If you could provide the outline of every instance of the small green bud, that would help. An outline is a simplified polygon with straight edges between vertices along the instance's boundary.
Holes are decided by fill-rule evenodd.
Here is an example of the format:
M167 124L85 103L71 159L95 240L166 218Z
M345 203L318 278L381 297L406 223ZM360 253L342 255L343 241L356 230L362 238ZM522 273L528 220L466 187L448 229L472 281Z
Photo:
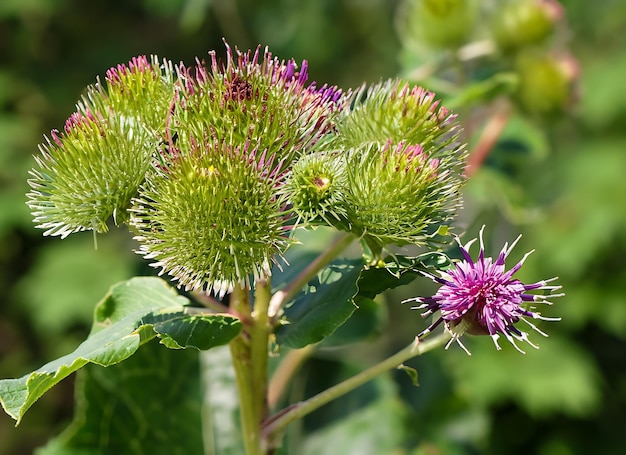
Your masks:
M515 49L542 42L552 34L556 24L563 16L562 6L555 0L517 0L503 4L493 21L493 34L498 45L505 49Z
M476 21L478 10L476 0L407 0L400 10L399 21L399 29L401 38L407 47L414 48L433 47L437 49L456 49L466 43L471 37Z
M150 163L150 151L145 148L150 139L143 128L125 117L111 116L104 118L95 117L89 112L74 114L68 121L65 134L60 135L54 130L46 144L40 145L41 155L35 158L39 168L32 170L29 182L32 189L28 194L28 203L38 227L46 230L44 235L58 235L64 238L71 233L90 229L96 232L107 232L107 219L113 216L116 222L124 220L127 207L142 181Z
M460 203L459 188L463 178L451 172L450 163L434 157L419 145L413 145L402 142L394 144L390 141L383 146L376 143L369 143L347 152L348 191L346 201L347 217L351 232L363 238L374 254L387 244L404 245L429 243L436 233L440 224L452 218Z
M520 78L520 84L515 97L523 109L530 113L548 117L562 113L570 106L575 97L575 87L579 72L576 60L570 56L539 55L534 53L524 53L517 58L516 68Z
M345 224L346 210L344 206L346 195L347 179L345 158L338 152L316 152L302 157L295 163L285 187L290 203L302 222L307 223L325 223L329 225Z

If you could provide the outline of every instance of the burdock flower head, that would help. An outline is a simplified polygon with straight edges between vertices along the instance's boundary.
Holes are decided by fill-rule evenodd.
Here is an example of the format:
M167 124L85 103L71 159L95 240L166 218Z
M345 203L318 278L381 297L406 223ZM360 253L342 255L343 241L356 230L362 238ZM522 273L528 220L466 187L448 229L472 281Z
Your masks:
M530 305L534 303L551 305L547 298L563 296L554 292L562 287L550 285L556 278L525 284L513 277L523 264L532 251L528 253L510 270L505 270L505 260L518 241L521 235L511 245L505 244L496 260L485 256L483 237L484 226L480 233L480 250L476 262L470 257L469 250L476 238L464 245L456 238L464 258L450 270L438 276L433 274L428 276L442 285L434 296L413 298L406 301L420 303L413 309L424 309L423 317L437 313L436 320L418 336L426 335L443 322L452 335L450 342L455 341L469 354L469 352L461 342L460 337L465 333L476 335L490 335L499 350L498 339L501 334L519 351L525 353L516 344L516 340L525 342L537 349L537 346L528 339L528 333L515 326L521 320L534 331L546 336L530 319L538 319L552 321L560 319L543 317ZM543 293L532 293L539 291Z

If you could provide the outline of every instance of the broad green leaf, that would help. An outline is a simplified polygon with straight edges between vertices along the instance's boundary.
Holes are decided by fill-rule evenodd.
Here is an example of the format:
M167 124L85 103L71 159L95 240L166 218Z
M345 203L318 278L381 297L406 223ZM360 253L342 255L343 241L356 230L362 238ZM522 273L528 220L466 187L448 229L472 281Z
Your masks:
M396 256L392 258L387 258L383 267L364 269L361 273L358 283L359 290L357 295L354 299L357 308L350 318L324 341L324 346L336 346L371 338L380 334L387 314L385 306L373 299L377 296L390 289L409 284L419 275L419 271L431 271L448 267L451 263L449 258L441 253L434 252L421 255L416 257Z
M451 263L448 257L441 253L428 253L415 257L397 256L386 260L383 267L363 269L363 261L359 259L336 261L320 271L315 279L308 283L307 287L295 297L294 301L285 308L285 324L277 330L277 343L293 348L300 348L323 340L332 334L354 315L359 318L327 342L330 346L358 341L374 334L380 328L384 314L376 303L372 301L375 296L389 289L410 283L421 271L445 268ZM366 306L361 310L356 310L362 303Z
M74 419L67 429L43 448L36 451L37 455L67 455L90 454L106 455L129 454L172 455L203 454L203 446L201 418L202 398L200 383L199 354L194 351L168 351L152 340L140 348L133 357L122 363L108 368L101 368L90 364L77 374L76 389L77 398Z
M190 309L184 306L188 303L186 298L180 296L161 279L143 277L132 279L113 286L110 292L96 307L94 324L90 335L74 352L47 364L35 371L17 379L0 380L0 402L5 411L19 424L25 412L49 389L66 377L89 363L105 366L114 365L133 355L140 345L158 335L166 346L176 348L193 347L205 349L227 343L239 333L241 326L239 319L226 315L199 315L189 314Z
M415 279L419 275L420 271L429 271L440 270L448 267L451 263L450 259L443 253L435 252L423 254L415 257L410 257L398 255L391 258L386 258L384 266L380 267L365 269L362 273L359 282L359 296L371 298L387 290L400 286L408 284Z
M319 272L316 277L295 298L285 309L285 318L286 324L279 328L276 333L278 343L292 348L300 348L320 341L332 333L348 319L356 309L353 299L358 291L357 282L359 278L363 264L360 260L341 260L333 263Z

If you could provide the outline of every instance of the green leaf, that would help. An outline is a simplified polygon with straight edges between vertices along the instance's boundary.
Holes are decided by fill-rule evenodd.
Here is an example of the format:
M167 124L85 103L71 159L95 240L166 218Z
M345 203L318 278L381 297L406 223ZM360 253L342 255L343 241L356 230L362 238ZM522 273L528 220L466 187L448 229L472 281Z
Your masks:
M356 308L353 299L358 291L357 283L364 263L360 260L341 260L333 263L319 272L316 277L295 298L285 309L285 324L276 331L277 343L293 348L300 348L320 341L331 334L351 316Z
M431 271L445 269L451 264L450 260L445 254L437 252L430 252L414 257L410 257L398 255L393 257L386 258L383 266L363 270L359 283L359 296L371 298L387 290L400 286L408 284L420 275L420 271Z
M419 386L418 377L418 373L416 369L411 367L409 367L403 364L402 364L398 366L398 369L403 371L408 375L411 380L413 385L417 387Z
M179 295L161 279L142 277L132 279L113 286L109 293L96 307L94 325L88 338L74 352L47 364L35 371L17 379L0 380L0 402L5 411L19 424L25 412L48 390L66 377L89 363L105 366L115 365L133 355L140 345L156 336L160 337L164 345L176 348L193 347L205 349L227 343L239 333L241 326L239 319L226 315L188 315L187 299Z
M359 259L336 261L320 271L315 279L308 283L307 287L295 297L294 301L285 308L285 324L276 331L277 343L293 348L300 348L323 340L332 334L336 335L327 341L329 345L338 345L357 341L371 336L380 328L384 314L373 298L384 291L409 283L417 277L420 271L446 268L450 263L449 258L444 254L436 252L413 257L398 256L387 258L383 266L364 269L364 262ZM347 322L353 316L359 318L336 334L335 331ZM356 309L363 305L364 309Z
M173 351L164 349L153 341L141 347L132 358L121 364L106 368L89 365L77 374L76 391L77 399L74 420L64 432L41 449L37 450L37 455L65 455L92 454L105 455L128 454L159 454L178 455L203 453L202 417L202 400L200 381L199 354L193 351Z
M357 297L355 300L356 308L354 312L348 320L329 336L323 340L323 345L326 347L343 345L359 341L379 335L382 331L383 324L386 315L385 306L372 299Z

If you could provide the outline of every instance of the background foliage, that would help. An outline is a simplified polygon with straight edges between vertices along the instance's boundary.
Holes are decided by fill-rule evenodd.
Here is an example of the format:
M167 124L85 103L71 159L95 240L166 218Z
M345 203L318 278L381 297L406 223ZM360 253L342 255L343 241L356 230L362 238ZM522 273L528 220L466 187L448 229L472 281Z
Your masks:
M466 208L461 220L473 236L481 224L488 223L493 236L492 251L521 232L525 234L518 252L536 248L523 272L528 282L558 274L567 294L550 313L564 319L547 327L550 337L523 358L511 349L495 352L488 339L470 339L471 358L457 348L429 354L411 363L419 369L419 389L401 372L378 380L319 410L301 422L307 432L318 432L299 453L320 453L319 447L337 447L337 453L367 453L342 444L357 439L374 454L470 454L533 453L547 455L624 454L623 424L626 420L626 270L621 259L626 254L626 88L622 79L626 69L626 3L615 1L562 0L569 25L568 43L581 68L579 102L556 122L514 116L486 163L465 187ZM155 54L189 63L211 49L223 49L221 37L245 50L262 42L281 58L309 59L312 79L351 87L400 74L406 64L396 32L398 2L379 0L256 1L250 0L150 0L123 2L60 0L1 1L0 6L0 356L0 377L18 377L50 360L72 351L88 333L94 307L112 284L137 274L152 274L130 251L134 243L124 229L99 237L96 251L90 234L79 234L64 240L44 238L34 229L25 202L27 172L43 132L60 127L71 112L81 90L109 68L138 54ZM308 396L405 345L425 324L417 314L398 304L403 298L430 293L430 284L419 280L386 296L382 309L388 312L377 340L338 349L320 349L304 366L292 387L290 400ZM0 453L27 454L63 429L72 416L73 383L66 380L41 399L17 430L8 416L0 413ZM363 431L364 425L373 425L377 432ZM472 113L462 112L462 124Z

